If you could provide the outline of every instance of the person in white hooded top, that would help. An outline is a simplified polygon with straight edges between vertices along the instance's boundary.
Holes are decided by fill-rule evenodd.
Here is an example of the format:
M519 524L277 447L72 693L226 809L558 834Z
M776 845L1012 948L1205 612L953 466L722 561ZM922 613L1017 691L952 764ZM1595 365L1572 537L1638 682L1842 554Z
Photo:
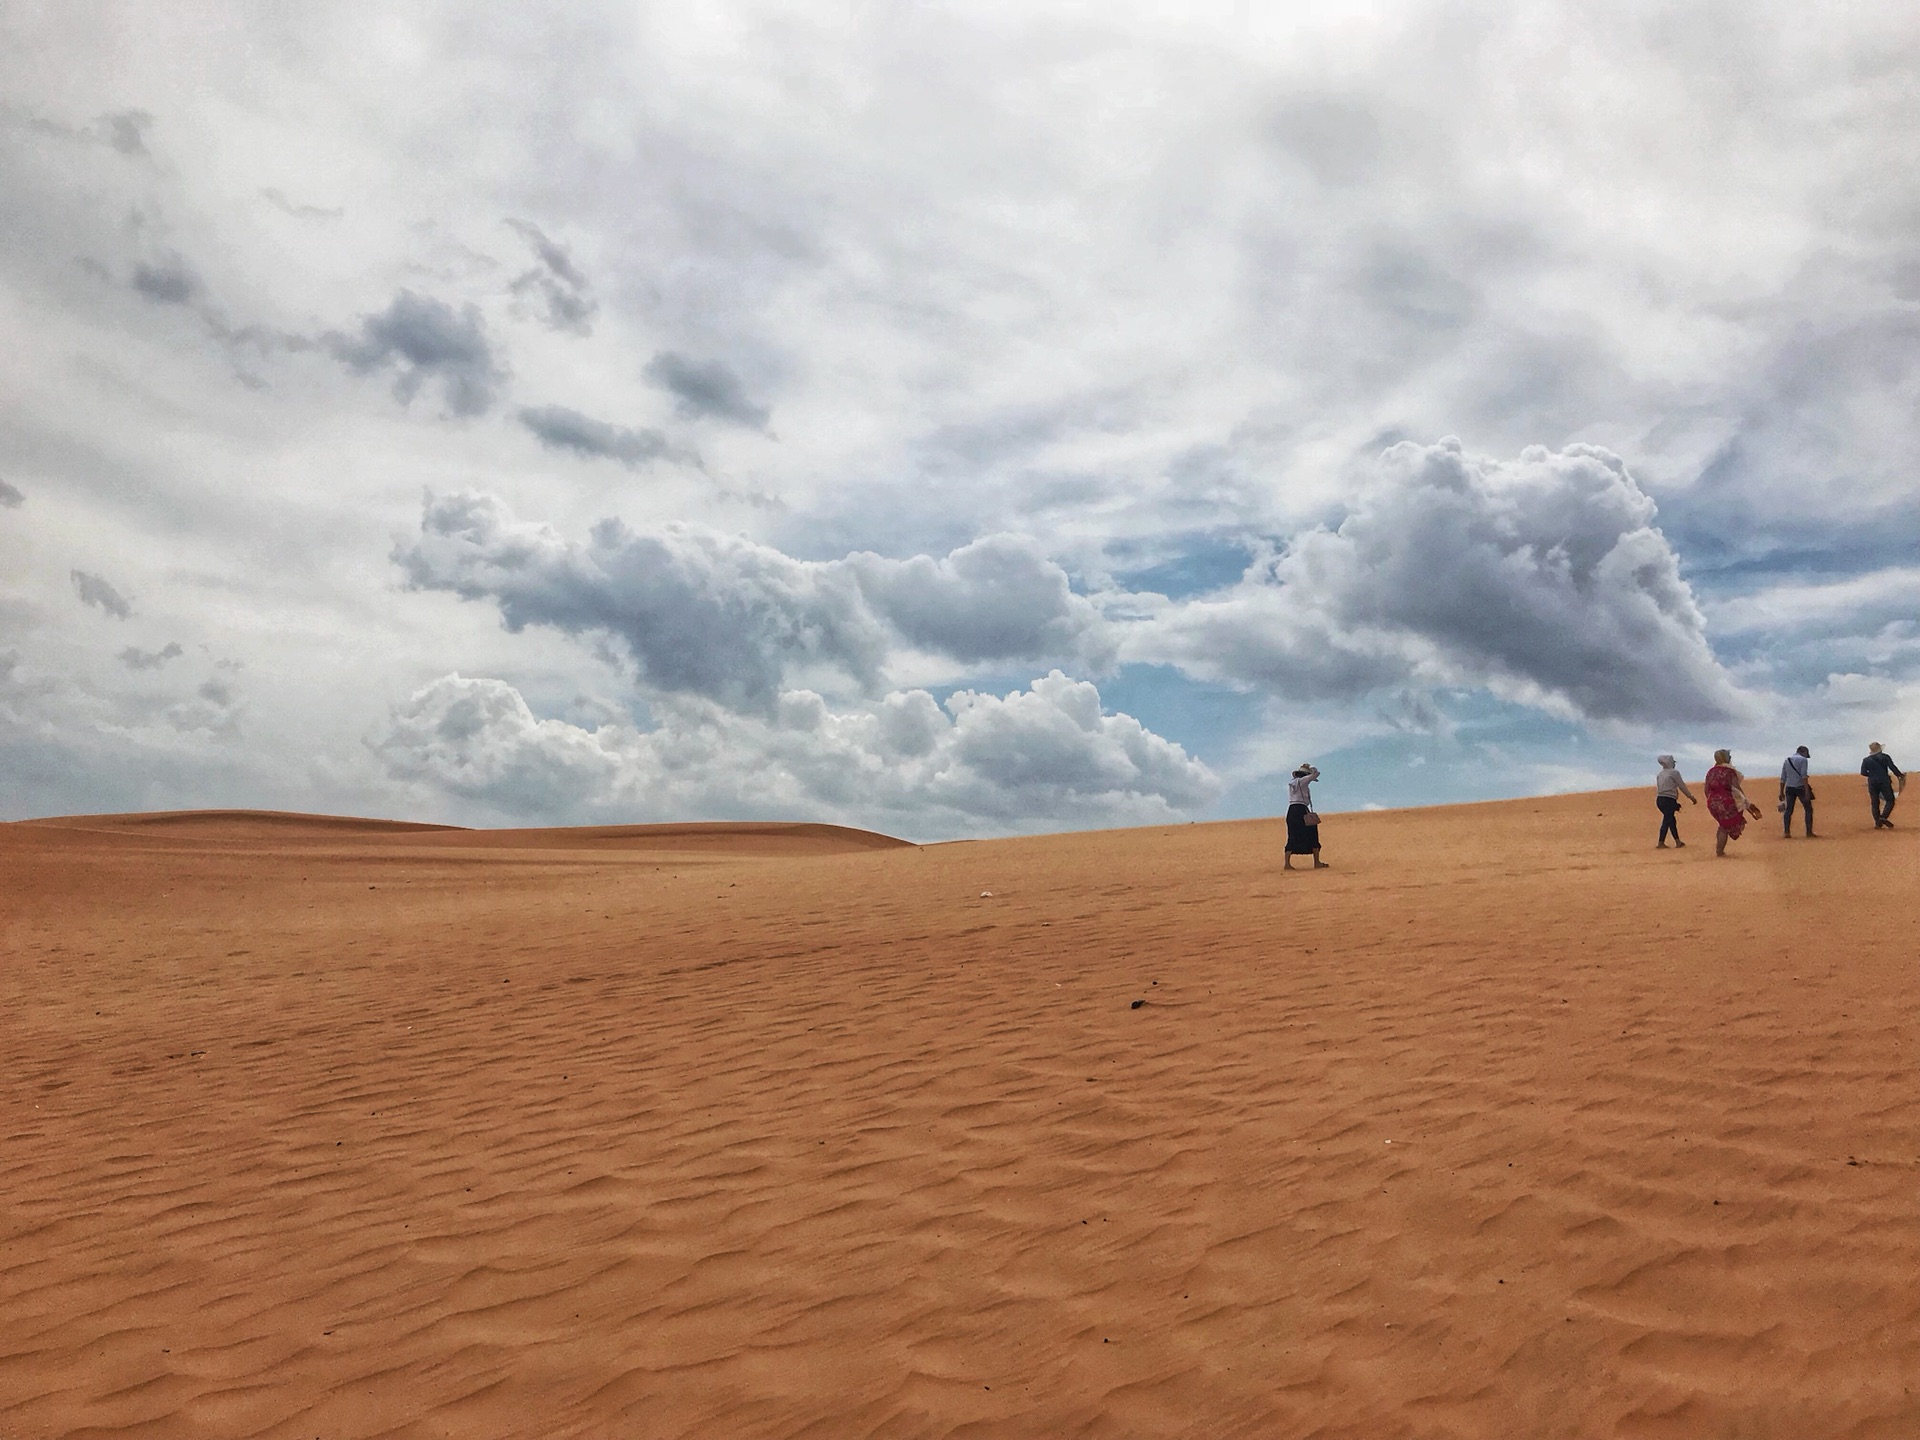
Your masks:
M1287 833L1286 850L1283 868L1292 870L1291 859L1296 854L1313 856L1313 868L1329 868L1322 860L1319 836L1319 816L1312 810L1311 785L1321 774L1312 764L1303 764L1292 773L1289 782L1289 804L1286 817Z
M1677 821L1679 798L1683 794L1690 803L1699 803L1679 773L1674 755L1662 755L1656 758L1660 767L1656 781L1656 804L1663 816L1657 842L1657 848L1665 848L1670 833L1676 848L1685 848L1679 836Z

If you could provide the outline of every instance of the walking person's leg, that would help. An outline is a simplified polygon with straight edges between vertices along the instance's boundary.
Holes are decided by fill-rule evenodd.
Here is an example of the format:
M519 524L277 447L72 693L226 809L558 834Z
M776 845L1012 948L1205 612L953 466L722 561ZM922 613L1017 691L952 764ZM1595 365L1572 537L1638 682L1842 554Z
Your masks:
M1783 812L1783 834L1790 836L1792 819L1797 804L1802 811L1804 832L1810 839L1813 835L1813 815L1812 802L1804 787L1791 787L1786 790L1785 810Z
M1869 795L1875 828L1883 828L1890 824L1890 818L1895 802L1894 791L1889 786L1869 785Z
M1669 834L1679 844L1677 821L1678 797L1662 796L1657 798L1657 805L1663 816L1657 839L1657 848L1665 848Z

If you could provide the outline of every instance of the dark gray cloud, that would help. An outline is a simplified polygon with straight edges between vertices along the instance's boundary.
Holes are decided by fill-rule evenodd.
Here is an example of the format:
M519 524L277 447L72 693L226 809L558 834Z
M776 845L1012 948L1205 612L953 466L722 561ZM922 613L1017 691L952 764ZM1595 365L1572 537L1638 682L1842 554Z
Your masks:
M1284 153L1307 170L1322 185L1340 189L1361 184L1377 175L1385 162L1390 148L1378 109L1363 97L1308 93L1286 95L1277 102L1270 118L1268 133Z
M200 294L202 287L199 279L178 255L168 255L149 262L141 262L135 266L130 282L134 290L155 304L182 305L190 303Z
M241 713L237 693L231 685L219 679L208 679L195 688L193 697L167 707L163 717L175 731L183 735L202 735L214 741L231 741L240 734Z
M184 648L177 642L170 642L157 651L146 651L136 647L128 647L119 652L118 657L125 665L134 670L148 670L160 668L170 660L181 657Z
M623 427L600 421L569 408L558 405L520 408L517 418L546 448L568 451L589 458L613 459L634 470L662 458L693 462L698 458L674 445L663 432L653 428L638 429Z
M1490 686L1514 699L1571 711L1589 719L1658 722L1728 721L1744 706L1707 642L1704 618L1655 519L1655 507L1616 456L1592 446L1529 450L1509 464L1474 456L1452 439L1433 446L1400 443L1386 452L1378 474L1337 528L1308 531L1230 590L1167 608L1128 637L1128 657L1174 663L1194 674L1252 684L1306 700L1346 699L1407 683Z
M1027 541L993 536L939 559L922 556L903 561L863 553L835 561L798 561L771 547L697 526L672 524L642 535L611 519L596 525L586 546L567 540L547 526L517 521L494 497L471 493L428 500L418 538L394 552L412 585L496 602L510 630L543 624L575 635L602 634L619 638L650 687L695 695L732 707L766 712L784 687L818 676L836 677L872 694L890 655L909 646L967 662L1098 655L1104 644L1099 617L1087 600L1073 594L1063 571Z
M656 354L644 370L645 377L674 395L682 418L714 418L754 429L765 429L771 411L748 398L741 380L722 362L699 362L669 350Z
M403 288L384 311L363 318L357 334L330 333L324 340L331 354L355 373L365 375L395 369L394 395L403 404L409 404L425 383L439 384L449 413L462 417L486 413L506 375L487 338L484 320L476 306L469 304L458 311L443 301Z
M940 558L921 555L898 561L867 552L850 555L842 563L858 577L867 602L913 646L967 663L1055 655L1081 655L1103 668L1105 660L1089 642L1098 620L1089 602L1073 594L1067 574L1031 538L996 534L977 540Z
M0 479L0 508L19 508L24 504L25 496L20 490L4 479Z
M155 118L143 110L131 109L102 116L95 123L96 132L114 149L123 155L136 156L147 156L146 134L153 124Z
M153 127L154 117L144 110L130 109L101 115L85 125L74 125L31 113L21 115L22 122L31 130L63 139L104 145L125 156L147 158L150 153L146 144L146 134ZM0 117L5 116L8 107L0 104Z
M277 209L294 218L308 221L329 222L342 218L345 212L343 207L322 207L294 201L279 189L270 187L262 190L260 195Z
M648 684L665 691L694 693L733 707L769 709L790 669L813 666L854 677L863 687L874 687L886 647L885 632L867 608L851 574L797 561L751 542L697 527L671 525L654 535L635 535L613 520L600 523L585 546L566 540L547 526L519 522L492 496L465 494L429 500L418 539L394 554L413 586L497 602L509 630L542 624L571 634L608 633L622 641Z
M523 220L509 219L506 223L530 243L539 265L515 278L510 288L517 297L537 300L542 306L544 322L551 328L583 335L589 334L598 306L586 277L574 263L568 250L545 234L538 226Z
M80 600L85 604L102 610L115 618L126 619L132 615L132 603L106 580L97 574L75 569L70 572L71 583Z

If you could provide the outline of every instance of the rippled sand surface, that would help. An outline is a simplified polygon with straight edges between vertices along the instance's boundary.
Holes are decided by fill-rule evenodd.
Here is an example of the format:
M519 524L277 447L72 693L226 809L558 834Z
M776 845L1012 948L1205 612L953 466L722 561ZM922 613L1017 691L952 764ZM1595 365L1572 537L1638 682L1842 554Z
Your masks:
M1278 823L1221 824L916 848L833 827L706 826L490 833L240 813L0 825L0 1436L790 1436L1911 1437L1920 1434L1919 828L1873 833L1856 779L1823 784L1825 840L1781 842L1770 815L1718 863L1704 809L1684 812L1685 852L1656 852L1650 792L1328 818L1328 873L1280 873Z

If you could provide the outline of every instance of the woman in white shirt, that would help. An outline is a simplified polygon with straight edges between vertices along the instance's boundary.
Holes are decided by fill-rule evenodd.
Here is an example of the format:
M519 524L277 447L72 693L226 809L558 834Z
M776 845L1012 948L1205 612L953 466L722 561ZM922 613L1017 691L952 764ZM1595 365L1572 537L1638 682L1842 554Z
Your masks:
M1699 803L1678 771L1675 756L1662 755L1656 758L1660 767L1656 781L1656 805L1663 815L1656 848L1666 848L1667 836L1671 834L1675 848L1685 848L1679 836L1677 821L1679 798L1683 793L1690 803Z
M1313 812L1310 787L1321 775L1312 764L1304 764L1293 772L1289 782L1289 805L1286 817L1287 832L1286 851L1283 869L1292 869L1291 860L1294 855L1312 855L1314 868L1329 868L1320 858L1319 817Z

